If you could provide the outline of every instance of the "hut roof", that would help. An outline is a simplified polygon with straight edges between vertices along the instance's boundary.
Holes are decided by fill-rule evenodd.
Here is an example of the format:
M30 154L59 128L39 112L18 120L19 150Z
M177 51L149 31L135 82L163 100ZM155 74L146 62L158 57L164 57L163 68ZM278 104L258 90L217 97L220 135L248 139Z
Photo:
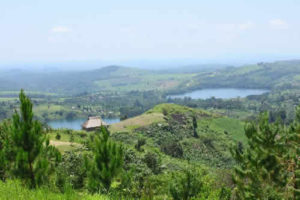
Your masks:
M89 117L87 121L84 123L83 123L82 127L86 129L96 128L102 126L100 125L105 125L103 126L108 125L103 121L102 121L101 117L97 116L93 117Z

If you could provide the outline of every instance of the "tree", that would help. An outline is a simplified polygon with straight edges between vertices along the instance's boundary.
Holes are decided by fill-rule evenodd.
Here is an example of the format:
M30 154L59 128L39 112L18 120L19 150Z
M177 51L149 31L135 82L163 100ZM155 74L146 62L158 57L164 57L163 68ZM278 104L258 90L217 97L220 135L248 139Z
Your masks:
M194 137L197 138L198 138L198 135L197 130L198 126L196 116L194 116L192 117L193 123L193 127Z
M5 129L7 135L11 136L11 140L10 147L13 153L13 158L8 158L8 155L6 155L6 159L11 159L11 168L10 172L14 177L22 179L28 185L33 188L42 184L48 181L50 172L53 172L53 164L60 160L60 155L58 151L54 147L49 145L49 140L44 133L40 122L33 119L32 104L30 99L25 95L22 89L19 95L20 104L20 114L16 110L12 118L11 123L9 123Z
M236 185L236 195L238 199L246 200L259 199L261 200L266 199L298 199L296 198L290 198L291 194L288 192L289 185L292 185L289 180L291 179L295 179L294 184L296 187L296 181L295 164L298 158L295 158L296 152L294 147L299 148L299 143L293 143L291 137L295 131L294 130L286 131L287 129L278 123L269 123L268 113L263 113L260 118L258 125L254 123L247 124L245 128L245 133L248 139L248 146L243 150L238 147L233 150L232 151L233 156L238 164L235 169L233 180ZM289 170L291 163L294 163L293 168Z
M292 199L300 199L300 144L300 106L298 106L296 110L296 119L294 123L290 126L288 138L288 140L287 138L289 150L290 148L289 155L287 156L289 159L288 166L288 170L292 175L291 182L288 184L292 185L293 191L292 195L289 197Z
M9 162L8 158L10 157L8 155L11 151L8 144L10 144L11 140L11 139L4 130L5 124L0 124L0 164L1 162L0 169L0 180L5 180L7 175L7 170L9 169L8 164L9 166ZM12 156L12 155L10 156L11 158Z
M113 181L122 169L123 161L123 150L122 146L117 144L109 139L109 133L106 127L102 126L99 131L95 137L92 145L93 151L93 161L88 163L88 173L89 181L88 185L90 190L94 192L101 190L107 193L109 190Z

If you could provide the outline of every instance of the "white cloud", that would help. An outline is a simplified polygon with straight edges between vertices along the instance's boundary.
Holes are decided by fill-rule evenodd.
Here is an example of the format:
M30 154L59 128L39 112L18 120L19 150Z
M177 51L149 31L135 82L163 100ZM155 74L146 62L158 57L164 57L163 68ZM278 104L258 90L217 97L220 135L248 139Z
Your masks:
M58 33L64 33L69 32L72 30L70 28L63 26L56 26L58 27L53 27L51 30L51 32Z
M274 19L269 21L269 25L273 28L280 29L287 29L289 27L288 23L281 19Z

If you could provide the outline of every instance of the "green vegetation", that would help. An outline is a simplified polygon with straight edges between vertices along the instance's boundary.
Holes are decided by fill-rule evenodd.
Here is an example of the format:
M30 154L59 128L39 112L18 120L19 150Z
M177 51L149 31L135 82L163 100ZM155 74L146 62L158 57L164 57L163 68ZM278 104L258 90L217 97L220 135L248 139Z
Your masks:
M271 63L259 63L255 65L251 65L235 68L236 67L227 68L205 73L200 74L193 79L188 83L189 87L207 88L226 87L251 88L279 89L300 88L299 76L296 74L300 73L299 63L300 64L299 60L293 60L291 61L282 61Z
M112 199L107 196L98 194L91 195L89 194L80 194L75 192L74 190L70 189L65 193L60 193L53 191L49 190L49 188L41 188L33 190L31 190L25 187L18 181L13 181L9 180L5 182L0 182L0 199L5 200L12 200L10 199L19 200L72 200L78 200L82 199L93 200L107 200Z
M31 187L36 187L47 182L50 174L53 170L53 166L56 163L51 163L52 156L56 162L60 159L60 155L54 147L49 145L49 141L43 133L41 124L37 121L33 121L32 104L29 98L25 96L23 90L21 90L20 97L21 106L20 109L20 114L16 112L13 116L11 123L6 123L3 132L5 135L5 139L3 143L2 153L4 162L6 164L5 171L5 175L23 179L22 180Z
M300 112L293 109L300 103L298 61L291 62L261 63L256 65L237 68L187 72L154 72L114 66L88 72L64 72L50 81L48 78L53 76L52 72L38 76L23 76L24 71L16 75L26 87L29 82L42 84L31 84L28 98L22 90L18 100L16 92L4 85L0 87L0 128L0 199L159 199L219 200L240 199L299 199L299 179L299 136ZM226 99L209 98L205 100L189 99L167 99L167 94L197 89L206 87L237 87L268 88L271 92L261 95L253 95L246 98ZM91 132L62 129L55 130L45 124L51 119L68 119L83 118L95 115L106 117L120 117L122 121L105 128ZM259 118L259 113L268 112ZM12 77L8 77L8 84ZM282 66L286 67L283 73Z
M110 189L111 185L113 181L120 172L122 168L123 162L123 151L122 147L113 142L109 140L109 133L106 128L102 126L100 130L97 134L93 140L94 144L92 145L94 157L94 160L88 164L89 171L88 175L89 181L88 185L89 189L95 192L100 191L102 187L107 194Z
M233 155L238 164L235 170L234 182L236 185L236 196L240 199L300 199L299 186L296 181L299 180L297 169L299 169L299 156L297 152L299 149L299 127L300 117L290 128L282 127L279 123L270 124L267 112L263 113L257 125L253 123L248 124L245 130L246 135L248 139L248 148L244 149L240 146L239 146L233 150ZM297 115L300 116L299 108Z

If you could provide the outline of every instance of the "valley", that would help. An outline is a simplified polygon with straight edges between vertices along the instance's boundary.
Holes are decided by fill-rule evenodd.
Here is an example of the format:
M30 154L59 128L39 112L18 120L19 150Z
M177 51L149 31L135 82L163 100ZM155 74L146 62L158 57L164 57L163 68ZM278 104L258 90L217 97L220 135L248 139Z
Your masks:
M289 126L295 118L296 114L295 108L300 102L300 89L297 83L297 76L292 75L292 71L300 68L300 62L293 61L280 63L286 67L283 75L278 63L259 64L255 67L251 66L232 68L217 69L213 71L196 71L184 73L156 72L137 69L112 66L89 72L72 72L61 74L59 82L55 80L45 80L48 74L40 74L35 77L23 79L24 74L20 75L20 83L29 97L33 104L34 119L39 120L43 125L50 146L56 148L63 158L56 167L56 174L68 174L63 181L70 181L74 190L74 198L87 198L88 196L84 180L89 180L89 172L84 170L83 163L85 159L91 159L93 154L93 141L103 133L98 130L89 132L81 130L81 125L90 116L100 116L108 125L110 141L122 146L124 159L122 170L127 178L120 175L113 182L112 191L119 197L130 198L141 198L148 195L148 189L152 194L154 199L170 199L170 184L174 182L176 176L184 178L184 173L194 173L201 178L203 186L198 195L199 199L218 199L225 187L228 193L234 185L232 178L237 161L234 156L233 149L243 150L249 148L250 136L245 133L250 122L259 121L262 111L269 111L269 117L268 122L272 123L279 120L282 126ZM12 87L3 89L0 93L0 117L4 124L14 114L14 110L20 111L18 92ZM63 189L58 184L59 177L51 177L57 187ZM266 85L271 79L275 82L271 86ZM13 187L19 187L16 182L12 182ZM83 194L78 193L77 190L83 190ZM13 79L12 75L4 77ZM75 164L78 168L71 168ZM92 195L88 198L96 198ZM42 79L45 85L41 84ZM275 81L280 80L280 84Z

